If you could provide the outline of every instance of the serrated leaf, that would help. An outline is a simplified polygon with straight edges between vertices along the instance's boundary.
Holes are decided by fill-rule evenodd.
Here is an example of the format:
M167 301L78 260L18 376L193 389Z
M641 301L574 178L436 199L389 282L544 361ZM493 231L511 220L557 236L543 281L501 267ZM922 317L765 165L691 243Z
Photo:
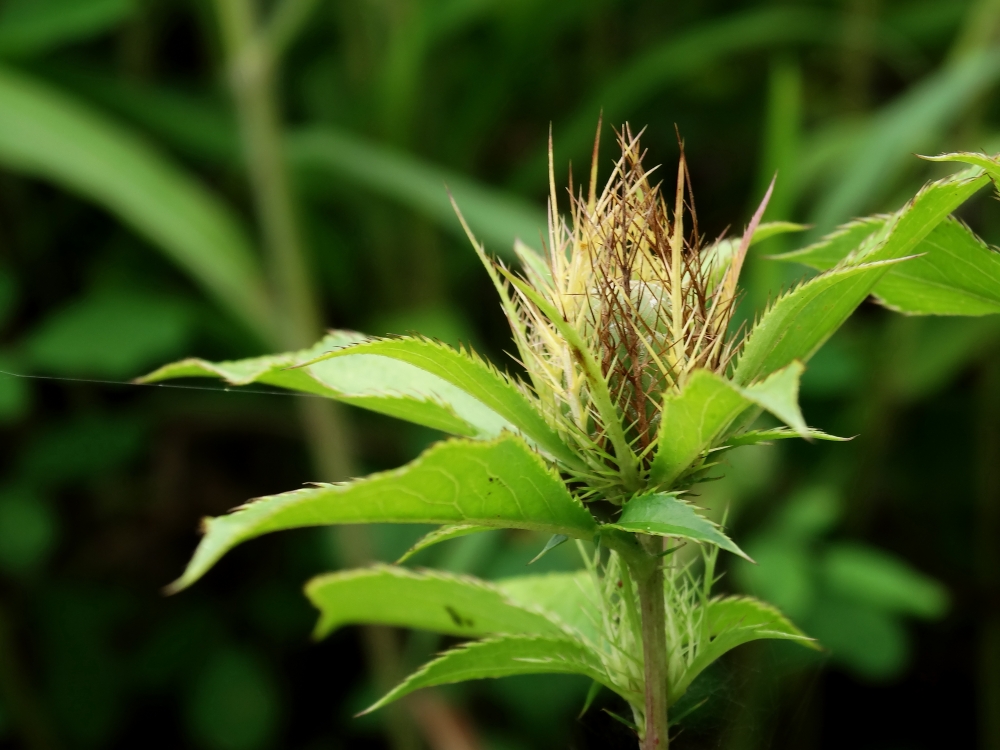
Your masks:
M770 257L774 260L798 262L819 270L827 270L835 266L851 253L860 247L864 240L884 226L891 217L883 215L877 215L855 220L843 225L813 244L801 249Z
M800 363L794 362L761 382L742 389L721 376L706 370L695 370L679 393L670 394L665 397L656 451L650 471L650 482L668 488L691 467L715 444L737 417L753 404L766 409L804 436L809 434L797 402L799 381L803 368Z
M507 578L496 581L496 586L513 601L523 606L542 610L555 616L559 622L574 630L590 642L596 644L601 642L601 616L599 606L599 596L589 571L582 571L530 575Z
M508 378L480 358L436 342L410 337L371 340L331 352L316 359L313 364L362 355L381 357L404 362L446 381L480 402L507 421L542 449L569 466L580 466L580 460L563 442L521 390Z
M906 314L947 315L982 315L1000 312L1000 253L990 248L959 220L949 217L933 229L915 249L915 258L889 270L872 291L887 306ZM861 240L853 244L852 234L861 235L852 224L843 230L808 248L780 256L779 260L794 260L820 270L826 270L847 258L860 244Z
M761 382L753 384L744 389L743 393L756 404L762 407L783 421L803 437L809 437L808 429L800 410L798 402L799 383L804 367L801 362L793 361L791 364L773 373Z
M669 395L665 398L655 454L650 473L650 483L668 487L679 477L709 448L731 422L751 404L746 397L723 378L707 370L696 370L689 378L679 393Z
M641 697L629 694L613 684L598 656L593 650L579 642L567 639L524 636L498 636L454 649L422 667L363 713L370 713L420 688L487 678L495 678L525 674L557 673L585 675L633 701L641 701Z
M189 274L215 298L260 337L267 339L274 334L271 304L264 281L264 275L245 229L234 212L183 170L127 129L84 104L9 68L0 68L0 165L9 170L52 182L97 203L139 233Z
M874 292L881 302L894 310L908 314L977 316L1000 313L1000 253L988 246L960 221L950 218L940 224L918 245L917 252L924 254L893 269L876 285Z
M679 498L676 493L650 493L635 497L626 503L617 522L606 526L630 532L687 539L695 542L712 544L754 562L711 521L698 514L693 506Z
M218 377L235 386L259 383L326 397L454 434L469 437L494 437L510 426L504 419L465 392L432 374L400 361L368 355L347 359L323 361L306 367L300 366L332 350L365 340L361 334L347 331L334 331L311 348L299 351L234 361L214 363L199 359L187 359L165 366L138 380L143 384L184 377Z
M921 241L956 208L982 187L990 179L977 168L928 184L900 211L869 239L853 261L856 265L840 267L807 282L782 297L768 309L751 331L733 375L733 380L740 384L753 382L796 360L806 361L846 320L889 270L892 263L912 255Z
M772 429L749 431L725 439L725 447L735 447L758 444L776 440L803 437L799 432L786 428L781 427ZM843 442L852 440L854 438L844 438L828 434L820 430L809 428L807 432L809 438L828 441L838 441Z
M559 477L517 436L507 434L488 442L452 439L434 445L412 462L400 468L343 484L325 484L255 500L225 516L205 519L205 535L182 577L169 588L173 591L183 589L201 577L225 552L242 542L272 531L331 524L384 523L474 524L499 528L517 528L589 539L596 531L595 521L579 500L572 497Z
M679 680L670 686L669 702L673 703L683 695L696 677L721 656L738 646L755 640L768 639L793 640L812 648L818 648L814 641L806 636L777 609L765 603L750 597L728 597L710 601L707 608L705 625L707 638L702 642L694 659L688 666Z
M472 534L493 530L492 527L469 524L458 524L456 525L446 525L432 531L418 539L396 562L400 564L408 560L421 551L442 542Z
M721 280L728 270L731 261L741 242L742 237L731 237L719 241L705 248L702 257L702 267L709 271L708 288L713 289ZM783 221L760 223L755 229L750 242L750 247L770 237L786 233L803 231L809 226Z
M344 625L369 623L426 630L456 636L480 636L492 634L522 634L564 636L566 630L543 614L515 604L500 588L474 578L436 571L414 571L394 566L378 565L371 568L333 573L314 578L305 586L306 595L321 612L313 637L323 638Z

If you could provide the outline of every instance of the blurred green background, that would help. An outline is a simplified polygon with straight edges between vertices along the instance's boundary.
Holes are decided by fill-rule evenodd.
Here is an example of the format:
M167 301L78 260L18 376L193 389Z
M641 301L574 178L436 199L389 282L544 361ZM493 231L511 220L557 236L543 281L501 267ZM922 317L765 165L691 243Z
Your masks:
M537 248L544 219L546 138L552 123L559 184L586 171L596 120L643 127L651 165L676 159L675 123L685 139L702 230L707 237L741 229L775 171L779 181L767 218L810 222L809 239L861 213L895 209L924 181L943 172L912 154L1000 148L1000 3L996 0L817 0L797 3L618 0L2 0L0 18L0 371L51 379L0 378L0 748L192 748L216 750L424 747L439 750L635 747L631 733L599 709L623 710L605 695L578 720L588 684L553 676L480 683L424 695L394 713L351 719L383 685L442 645L425 635L348 629L317 645L308 639L314 617L299 588L315 572L398 555L422 529L314 530L282 534L241 547L192 590L166 599L159 590L180 572L196 541L197 520L263 494L400 465L439 435L367 413L325 410L312 398L114 385L178 357L236 358L310 343L324 325L378 334L413 331L473 347L508 367L509 336L493 292L447 202L446 183L488 250L508 259L515 236ZM728 477L706 487L699 502L722 515L759 567L728 561L721 590L753 592L777 604L827 648L818 658L766 643L743 647L694 685L677 748L909 750L946 747L1000 750L1000 325L996 319L904 319L867 304L809 365L802 406L811 425L857 439L845 444L781 444L733 453ZM495 532L448 542L414 561L489 577L522 573L542 542L528 534ZM788 236L771 239L749 260L747 315L803 272L763 257L793 247ZM984 191L961 214L986 240L1000 243L1000 209ZM561 547L535 567L573 566ZM604 127L602 168L610 166L613 132Z

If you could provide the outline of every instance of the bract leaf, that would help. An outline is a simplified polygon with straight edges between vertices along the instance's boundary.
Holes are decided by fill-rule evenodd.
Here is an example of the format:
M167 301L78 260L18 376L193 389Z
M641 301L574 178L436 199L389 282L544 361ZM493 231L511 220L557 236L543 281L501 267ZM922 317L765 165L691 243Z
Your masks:
M362 355L371 355L404 362L446 381L482 403L503 418L549 454L570 466L580 466L580 460L563 442L521 390L507 377L478 357L433 341L410 337L401 337L366 341L324 355L314 360L313 364Z
M673 703L683 695L696 677L717 659L737 646L756 640L765 639L794 640L812 648L818 648L814 641L806 636L775 608L751 597L728 597L710 601L705 615L708 638L701 645L697 655L678 680L670 686L669 702Z
M305 367L300 366L333 349L366 340L361 334L348 331L333 331L311 348L299 351L234 361L214 363L199 359L186 359L163 367L136 382L153 383L180 377L217 377L237 386L259 383L322 396L465 437L495 437L505 428L510 428L509 423L479 401L445 380L404 362L368 355L347 359L322 361Z
M805 283L782 297L767 310L750 333L732 378L739 384L749 384L797 360L806 361L845 321L890 269L890 263L912 255L921 241L956 208L983 186L990 179L977 168L928 184L904 207L871 236L849 266L837 268Z
M635 497L626 503L618 522L606 526L630 532L688 539L695 542L712 544L754 562L711 521L698 514L693 506L679 498L676 493L651 493Z
M743 392L747 397L776 416L790 426L802 437L809 437L808 428L801 413L798 402L799 383L804 367L801 362L793 361L791 364L773 373L764 380L746 387Z
M556 534L549 538L549 539L538 554L528 562L529 565L535 562L545 555L546 553L555 548L568 541L569 537L563 534Z
M418 629L459 636L479 636L499 633L565 636L564 628L543 614L515 604L497 587L474 578L436 571L414 571L394 566L378 565L370 568L333 573L314 578L305 586L306 595L322 614L314 632L316 639L323 638L344 625L368 623Z
M799 382L803 368L802 363L794 362L761 382L742 388L708 370L695 370L679 393L670 394L665 398L656 450L650 472L650 482L668 488L715 444L737 417L752 405L760 406L791 426L802 436L810 435L797 403Z
M182 577L169 588L173 591L183 589L201 577L222 555L238 544L268 532L303 527L343 523L395 523L468 524L533 530L551 534L558 533L589 539L596 531L595 521L579 500L572 497L558 475L517 436L507 434L488 442L455 439L437 443L412 462L400 468L342 484L325 484L255 500L225 516L204 520L205 535Z
M493 527L470 524L458 524L456 525L446 525L434 530L423 536L397 560L397 564L403 563L421 551L442 542L476 533L493 530Z
M581 674L608 687L629 700L642 701L640 696L630 694L614 684L604 668L597 653L587 646L575 640L545 637L508 635L494 637L454 649L419 669L363 713L370 713L420 688L486 678L495 678L524 674L554 673Z
M722 377L707 370L696 370L689 378L680 392L665 397L655 454L650 473L650 483L668 487L679 477L709 448L731 422L750 405L748 399Z

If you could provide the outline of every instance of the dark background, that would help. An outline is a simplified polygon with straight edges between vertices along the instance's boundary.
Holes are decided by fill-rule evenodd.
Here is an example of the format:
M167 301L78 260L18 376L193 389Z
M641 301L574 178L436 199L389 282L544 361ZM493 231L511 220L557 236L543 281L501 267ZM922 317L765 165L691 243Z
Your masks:
M233 105L239 72L220 34L219 15L254 6L247 0L4 0L0 13L0 370L59 379L0 378L0 748L387 748L385 717L350 718L377 695L357 629L345 629L319 645L309 641L314 616L300 589L309 576L350 563L342 537L325 530L288 532L243 545L189 592L161 596L195 547L198 518L322 477L311 462L296 397L113 385L180 357L240 358L283 348L264 328L282 316L280 299L256 324L247 311L255 279L279 289L261 194L281 176L252 168L263 142L241 141L252 107ZM684 138L704 234L740 231L776 170L779 185L766 218L809 222L814 229L761 244L749 263L746 315L804 272L763 257L798 246L856 215L898 208L925 180L949 172L912 155L949 150L999 150L1000 4L992 0L829 0L794 4L647 0L286 0L257 7L290 20L276 76L259 89L278 107L307 278L324 325L381 334L412 331L471 346L506 367L509 338L491 287L447 205L446 182L490 251L507 258L515 234L536 247L544 218L546 137L552 123L559 185L565 184L569 160L583 177L599 111L604 112L602 169L611 165L612 125L647 126L648 163L676 163L675 123ZM756 568L730 566L720 590L754 592L780 606L828 649L817 658L769 645L746 645L695 684L676 742L679 748L1000 749L1000 329L995 319L905 319L868 303L810 364L801 394L807 420L851 443L784 444L734 453L726 479L706 487L702 504L728 516L732 535L762 564ZM571 678L537 677L475 683L441 691L401 715L405 735L433 750L635 747L634 737L605 712L626 710L606 695L578 720L587 684ZM439 435L353 410L339 415L353 474L398 466ZM489 533L445 544L416 562L489 577L519 574L543 541L522 533ZM377 559L393 560L422 529L350 530ZM986 240L1000 242L1000 208L985 190L961 214ZM394 634L400 646L398 669L413 668L443 644L423 635ZM200 242L184 234L206 215L231 231ZM556 551L537 566L573 566L573 555Z

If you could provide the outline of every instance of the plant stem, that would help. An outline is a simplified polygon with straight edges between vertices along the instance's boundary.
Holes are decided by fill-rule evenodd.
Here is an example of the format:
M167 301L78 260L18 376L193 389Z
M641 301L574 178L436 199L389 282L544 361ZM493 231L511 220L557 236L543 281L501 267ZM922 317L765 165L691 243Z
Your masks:
M641 626L643 650L645 693L645 730L641 746L642 750L667 750L669 742L668 729L668 699L667 654L665 624L664 576L661 561L653 553L640 569L633 568L633 576L636 581L640 604Z
M284 154L281 121L276 93L276 59L258 25L252 0L215 0L229 67L230 82L236 105L251 184L277 302L279 346L296 350L310 345L321 336L322 326L315 290L310 282ZM307 436L314 465L327 481L347 480L354 472L350 433L335 402L300 401L300 414ZM368 627L362 633L366 655L378 688L389 689L401 676L397 641L389 629ZM337 541L348 564L354 566L371 562L370 543L363 530L337 527ZM394 750L413 750L420 746L412 725L400 706L387 713L389 737Z

